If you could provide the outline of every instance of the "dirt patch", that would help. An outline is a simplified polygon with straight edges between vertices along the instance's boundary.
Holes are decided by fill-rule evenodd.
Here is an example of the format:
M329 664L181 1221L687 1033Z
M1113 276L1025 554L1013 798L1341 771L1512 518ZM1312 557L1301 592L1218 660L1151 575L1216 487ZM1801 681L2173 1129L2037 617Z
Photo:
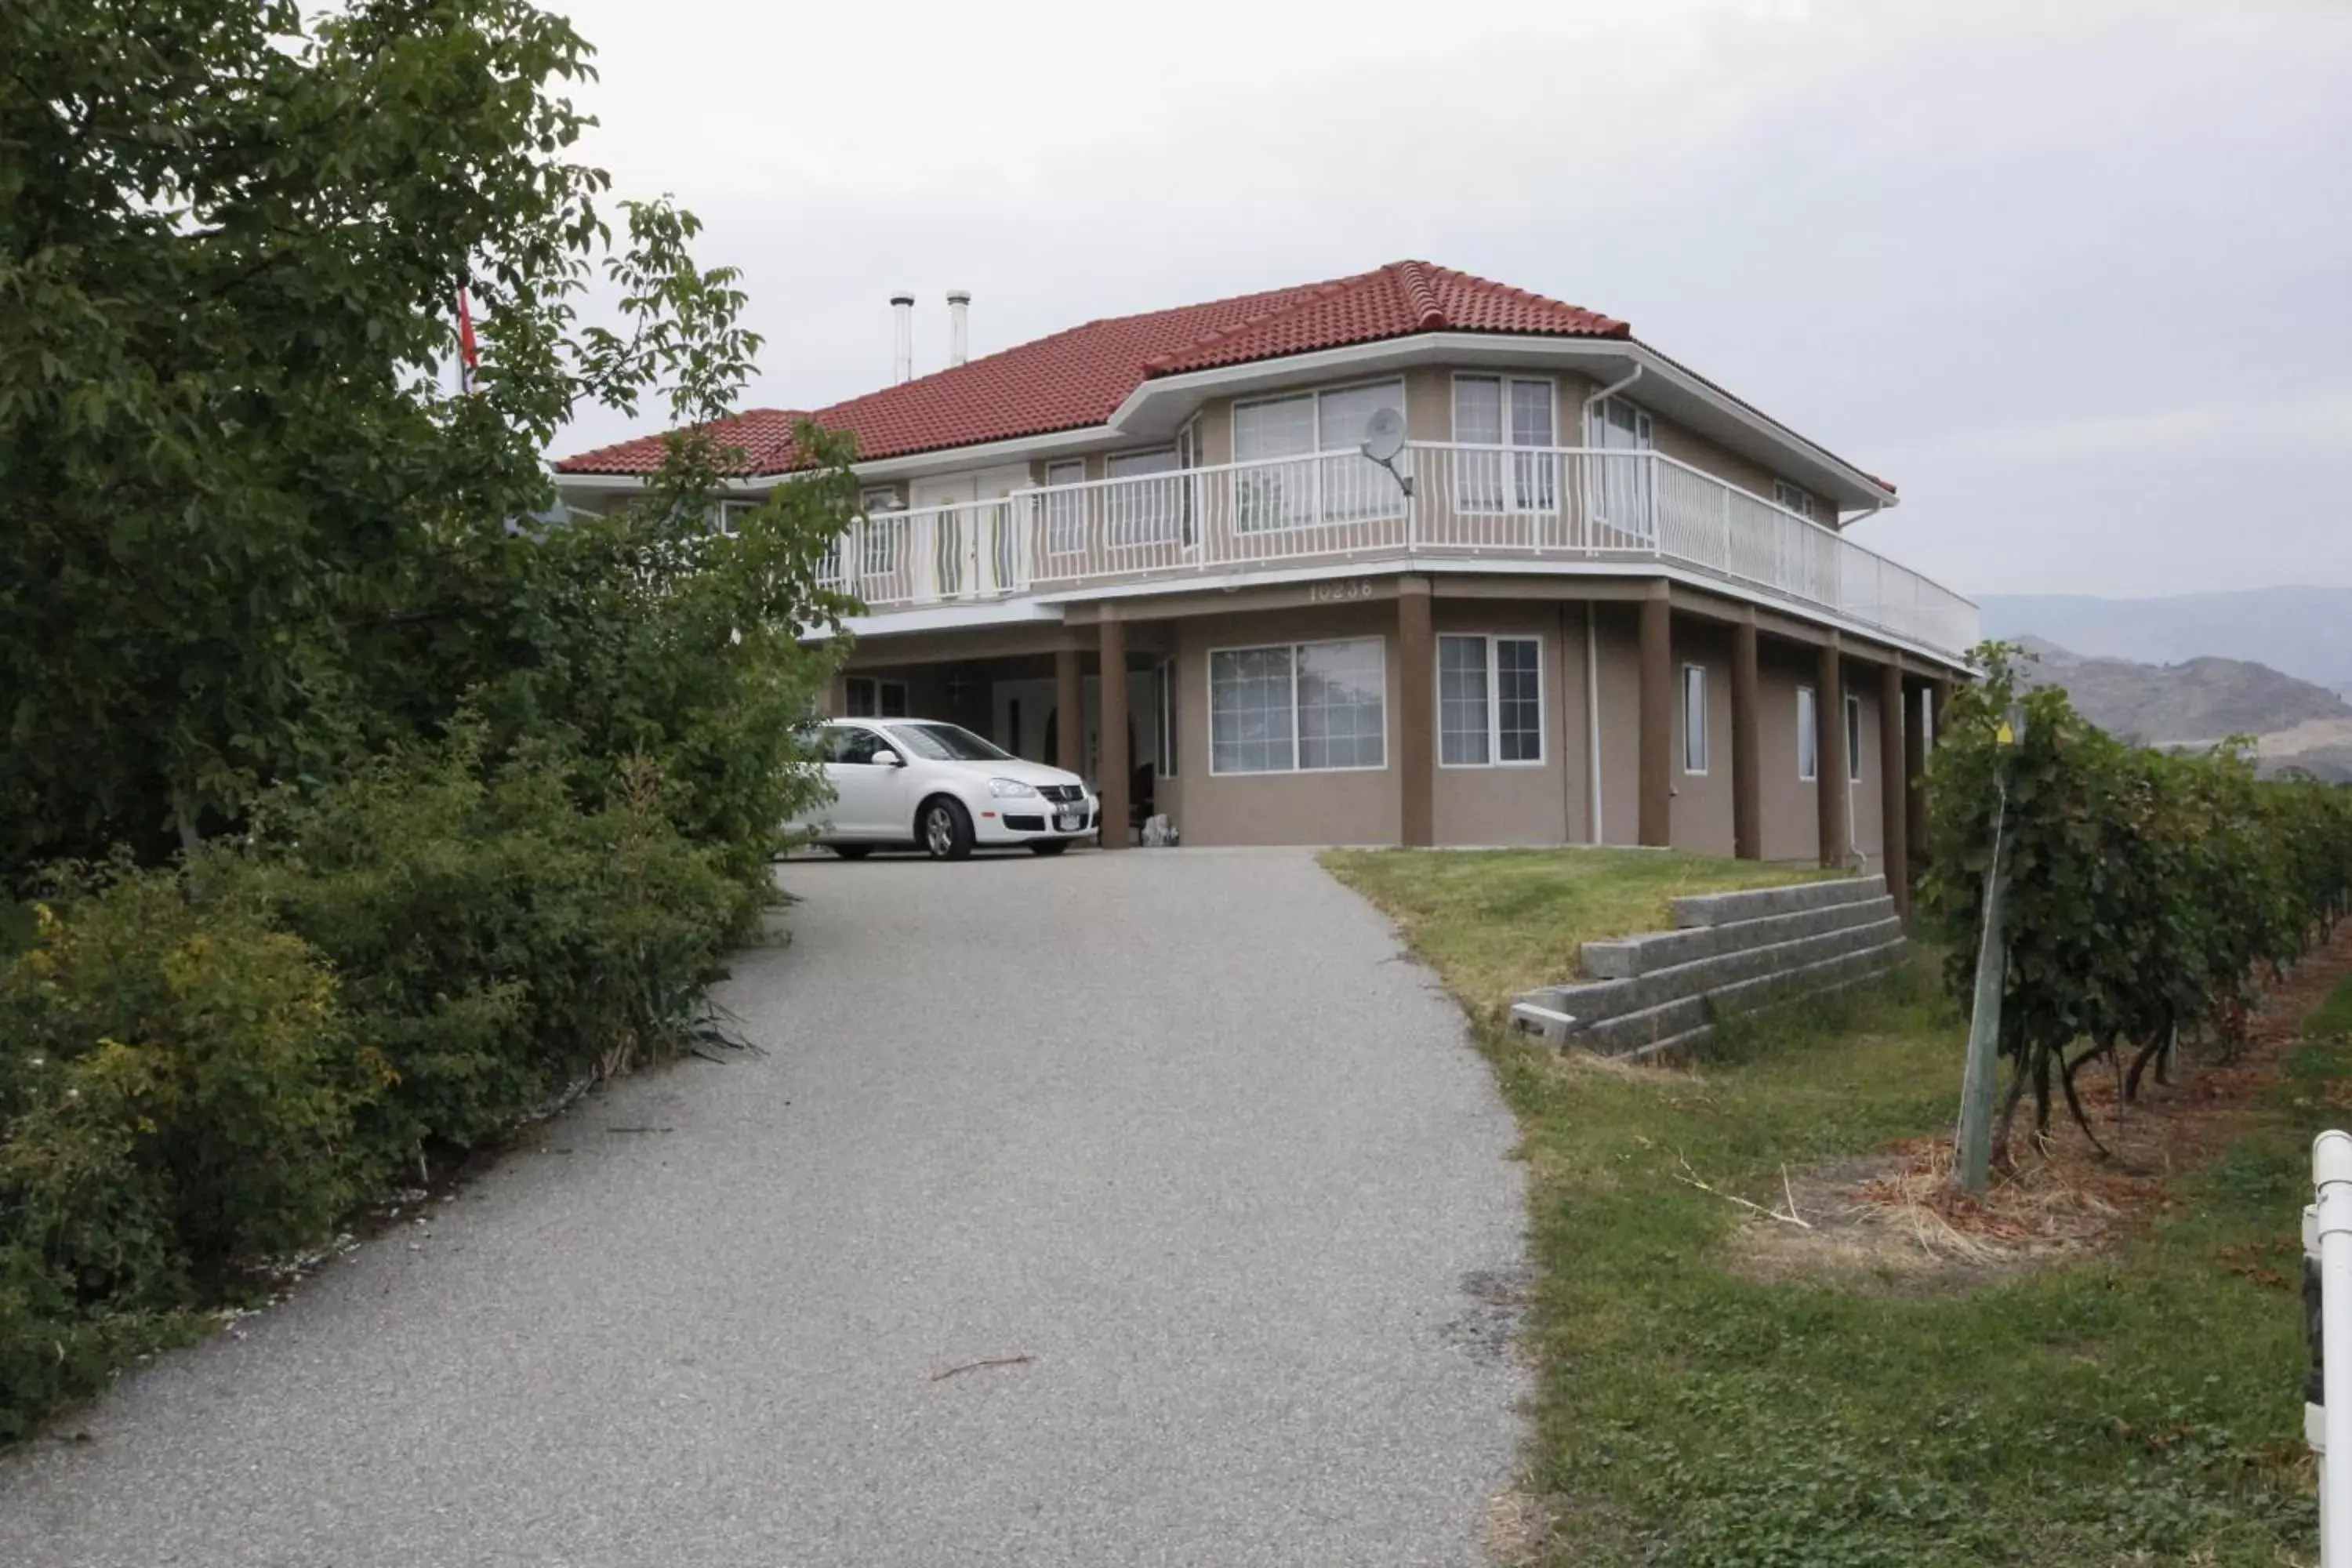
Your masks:
M2245 1045L2226 1059L2184 1059L2169 1085L2143 1081L2138 1100L2125 1101L2120 1065L2094 1064L2076 1080L2092 1137L2057 1109L2047 1139L2035 1140L2022 1112L2014 1145L1980 1201L1953 1191L1948 1137L1911 1139L1864 1157L1789 1175L1775 1215L1745 1224L1727 1243L1731 1266L1748 1277L1776 1281L1809 1279L1899 1291L1986 1283L2043 1263L2095 1251L2168 1203L2168 1178L2211 1158L2247 1123L2261 1098L2282 1080L2284 1060L2302 1037L2302 1023L2352 970L2352 922L2274 984L2247 1020ZM2352 1085L2335 1084L2327 1101L2352 1110ZM2268 1259L2247 1259L2248 1269L2268 1269Z
M1500 1568L1529 1568L1537 1562L1556 1521L1543 1501L1528 1492L1514 1487L1491 1498L1487 1506L1482 1534L1487 1557Z

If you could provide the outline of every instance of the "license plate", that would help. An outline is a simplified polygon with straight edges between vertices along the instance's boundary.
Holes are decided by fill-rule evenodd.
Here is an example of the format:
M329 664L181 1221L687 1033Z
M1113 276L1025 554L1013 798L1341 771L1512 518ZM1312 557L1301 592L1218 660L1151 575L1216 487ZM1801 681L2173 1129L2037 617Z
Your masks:
M1060 810L1055 816L1055 826L1057 831L1070 832L1078 830L1083 825L1083 814L1074 810Z

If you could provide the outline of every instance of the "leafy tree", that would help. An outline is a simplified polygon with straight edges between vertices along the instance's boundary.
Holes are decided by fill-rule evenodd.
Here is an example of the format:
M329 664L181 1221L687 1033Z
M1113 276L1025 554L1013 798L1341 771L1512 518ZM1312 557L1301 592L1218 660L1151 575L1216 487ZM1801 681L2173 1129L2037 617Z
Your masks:
M593 540L515 530L551 500L539 455L584 401L633 411L656 393L690 423L725 411L758 343L740 328L734 275L692 263L693 219L664 204L628 205L625 249L611 257L603 174L570 158L586 120L551 88L590 77L589 49L564 21L516 0L364 0L314 16L289 0L16 0L0 10L0 840L6 868L124 844L148 861L241 822L269 784L334 777L355 753L436 728L484 693L511 725L580 721L577 623L611 608L616 559L665 552L643 593L677 592L706 652L717 618L761 643L754 682L813 689L825 655L797 656L797 633L830 623L812 563L845 513L845 483L814 484L771 510L726 590L678 586L725 454L686 437L642 522L592 526ZM441 391L461 284L485 312L481 393L460 399ZM713 669L638 679L643 636L606 647L653 714ZM624 298L621 330L579 325L598 258ZM566 577L593 563L601 587Z

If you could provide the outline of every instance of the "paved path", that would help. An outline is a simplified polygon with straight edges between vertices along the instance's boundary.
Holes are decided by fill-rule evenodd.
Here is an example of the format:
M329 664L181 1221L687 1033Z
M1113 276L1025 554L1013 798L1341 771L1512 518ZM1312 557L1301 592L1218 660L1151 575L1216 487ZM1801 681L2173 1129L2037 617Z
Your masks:
M0 1459L0 1564L457 1568L514 1564L666 1568L1475 1564L1484 1507L1513 1468L1522 1382L1494 1295L1518 1267L1521 1188L1507 1119L1454 1014L1372 914L1298 853L1186 850L935 865L902 860L789 865L791 945L745 955L724 995L772 1054L744 1066L690 1062L591 1098L415 1231L371 1243L243 1331L158 1363L53 1437ZM938 1376L961 1364L1017 1356L1026 1363Z

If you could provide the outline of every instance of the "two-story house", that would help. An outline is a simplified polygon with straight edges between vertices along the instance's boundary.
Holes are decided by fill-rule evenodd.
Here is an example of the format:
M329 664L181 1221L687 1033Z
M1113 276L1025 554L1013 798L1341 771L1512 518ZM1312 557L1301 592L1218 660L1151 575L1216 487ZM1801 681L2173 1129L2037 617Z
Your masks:
M1087 324L806 414L755 409L717 432L746 455L737 485L748 500L791 478L799 418L854 436L865 505L831 566L867 606L836 713L940 717L1098 781L1109 826L1165 813L1188 844L1664 844L1772 860L1888 863L1901 879L1916 777L1937 698L1978 636L1971 603L1842 536L1845 521L1895 504L1894 488L1637 339L1624 321L1438 267L1407 260L1340 279ZM571 457L555 467L567 502L593 510L635 488L661 458L656 437ZM1365 455L1368 436L1399 421L1386 465Z

